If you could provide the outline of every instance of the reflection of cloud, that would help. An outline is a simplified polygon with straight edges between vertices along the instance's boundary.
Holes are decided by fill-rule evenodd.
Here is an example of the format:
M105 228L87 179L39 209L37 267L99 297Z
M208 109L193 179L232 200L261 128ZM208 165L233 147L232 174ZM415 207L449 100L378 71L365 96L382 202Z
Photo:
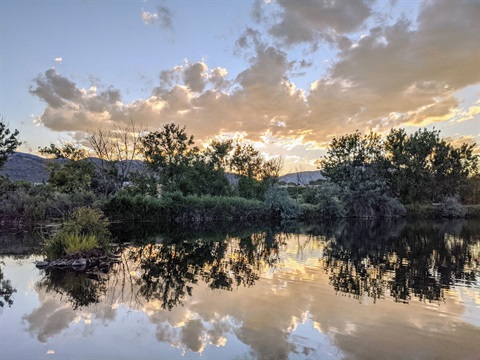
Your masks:
M205 329L201 321L197 319L195 320L191 320L186 323L182 328L182 332L181 339L182 343L190 350L196 352L202 352L204 348L205 344L202 334L204 333Z
M29 314L25 315L23 318L28 324L28 331L36 336L39 341L44 343L54 336L62 333L69 327L81 322L85 327L82 332L84 336L89 336L93 335L96 324L93 319L97 320L100 324L105 325L115 320L116 312L116 308L108 304L108 301L113 301L108 297L101 297L102 302L74 310L69 302L65 302L65 300L54 291L46 291L46 289L38 285L39 298L41 302L39 307L35 309ZM121 293L119 290L125 287L120 284L112 283L110 289L113 295Z
M387 299L372 305L367 295L362 304L350 294L336 294L329 282L329 275L319 260L324 252L324 240L302 235L281 236L281 264L267 273L251 287L240 287L233 291L211 291L206 284L200 281L195 285L191 297L187 297L183 306L176 307L169 311L163 311L160 300L131 302L120 299L129 299L130 289L133 295L137 293L138 288L131 288L123 294L120 290L124 283L113 280L107 287L107 292L99 304L74 311L59 296L39 290L40 306L24 317L28 324L28 328L42 343L46 341L83 321L86 330L80 333L85 337L95 337L100 325L117 321L127 326L130 319L120 316L115 319L115 307L121 306L135 311L134 319L140 323L145 316L154 327L158 341L177 347L179 352L204 352L215 347L229 345L228 341L238 340L250 348L255 358L286 359L295 355L308 358L322 358L327 350L333 358L361 359L382 358L388 353L392 359L415 358L421 353L432 358L458 358L458 354L463 350L465 357L479 352L477 342L480 329L461 320L465 313L464 303L471 294L464 294L463 298L454 292L446 291L446 302L439 304L413 301L404 306ZM137 284L139 273L135 264L129 264L128 269L134 274L131 283ZM235 239L229 246L239 246ZM241 351L232 346L229 351Z
M45 343L51 337L60 333L67 328L69 325L77 316L74 310L69 307L59 307L57 302L53 300L48 300L50 301L43 302L40 307L36 309L30 314L25 316L24 318L29 324L29 332L37 334L37 339L41 342Z

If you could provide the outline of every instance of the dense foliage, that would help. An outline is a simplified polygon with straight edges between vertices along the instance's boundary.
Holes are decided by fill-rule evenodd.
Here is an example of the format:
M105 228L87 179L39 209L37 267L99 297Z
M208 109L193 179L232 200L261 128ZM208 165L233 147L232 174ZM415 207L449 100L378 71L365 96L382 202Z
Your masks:
M110 240L110 233L108 229L109 221L106 219L101 211L95 209L84 207L76 210L73 214L70 220L62 224L61 228L50 238L46 240L44 248L45 254L50 261L70 254L91 250L97 248L106 248Z
M75 191L90 190L95 171L95 167L87 158L87 151L70 143L66 143L59 147L52 143L49 147L39 148L40 154L53 156L56 161L52 161L47 164L50 174L48 182L59 192L70 193Z
M13 132L8 128L2 116L0 119L0 170L7 160L8 156L14 152L17 147L21 145L21 142L18 141L18 137L19 133L18 130L14 130Z
M99 130L88 134L87 139L99 159L89 158L85 147L68 143L41 148L40 153L54 157L49 162L50 177L47 184L14 183L4 178L0 180L0 221L33 223L51 220L66 220L78 208L87 206L103 210L110 219L119 220L202 224L215 221L254 221L270 219L308 218L375 217L401 217L405 215L459 217L477 213L475 208L467 208L461 203L478 201L480 192L480 176L478 172L478 155L474 154L474 146L465 144L457 148L440 138L438 131L423 129L409 135L402 129L394 129L384 138L373 132L363 135L358 132L334 138L328 147L326 156L320 160L321 171L326 179L309 184L279 186L278 179L283 163L282 158L265 159L252 145L228 140L214 140L202 150L195 146L194 137L187 133L186 128L173 124L165 124L157 131L148 133L137 131L133 123L126 128L108 132ZM135 170L123 160L138 161L136 155L142 155L145 166L137 166Z
M475 145L464 144L457 148L440 138L440 132L435 130L420 129L409 136L404 129L392 129L385 139L372 132L362 136L359 132L334 138L328 148L327 154L320 162L320 167L323 175L332 182L353 192L359 192L354 196L362 203L375 200L367 198L367 193L385 203L392 202L385 197L398 198L404 203L425 202L440 202L449 197L459 195L462 200L468 199L475 190L471 179L478 173L478 155L473 154ZM357 201L353 199L352 205L356 206Z

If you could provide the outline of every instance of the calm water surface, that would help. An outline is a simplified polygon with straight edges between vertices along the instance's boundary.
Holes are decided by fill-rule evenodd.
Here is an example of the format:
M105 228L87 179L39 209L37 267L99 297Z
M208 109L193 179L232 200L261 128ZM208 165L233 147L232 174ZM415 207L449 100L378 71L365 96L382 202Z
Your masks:
M480 359L480 286L479 281L480 221L414 222L382 222L344 222L320 225L294 225L281 229L222 230L182 233L159 234L143 227L123 227L115 231L117 239L136 241L121 248L121 260L106 273L95 271L90 274L39 270L34 264L43 257L28 254L25 237L0 236L1 252L15 253L7 243L17 242L22 250L15 255L0 255L0 358L5 359L285 359Z

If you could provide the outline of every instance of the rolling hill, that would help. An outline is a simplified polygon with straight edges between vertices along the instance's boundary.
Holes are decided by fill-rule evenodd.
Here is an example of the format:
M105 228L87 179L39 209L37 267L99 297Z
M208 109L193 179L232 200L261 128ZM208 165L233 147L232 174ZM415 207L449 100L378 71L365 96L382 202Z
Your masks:
M49 173L46 166L48 162L55 160L50 159L46 159L39 156L20 152L16 152L9 157L5 165L0 173L1 176L7 176L13 181L26 181L34 183L40 183L47 182L49 177ZM319 171L304 171L302 172L292 173L281 176L279 180L287 183L293 183L303 185L309 184L309 182L323 179ZM134 160L135 164L131 167L133 171L137 171L143 168L143 163L137 160ZM230 181L236 177L232 174L226 174ZM93 157L92 162L98 162L99 160Z

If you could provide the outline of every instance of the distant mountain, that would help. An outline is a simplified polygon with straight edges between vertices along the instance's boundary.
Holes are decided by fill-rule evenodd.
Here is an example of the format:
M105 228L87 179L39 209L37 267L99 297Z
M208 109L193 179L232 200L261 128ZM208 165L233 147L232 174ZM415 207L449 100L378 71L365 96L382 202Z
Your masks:
M316 170L318 171L305 171L287 174L280 177L278 181L283 181L287 183L293 183L297 185L308 185L310 182L319 180L323 180L325 179L320 173L320 171Z
M12 181L27 181L35 183L39 183L46 182L49 177L49 173L46 167L47 161L53 161L35 155L17 152L11 155L10 155L2 170L0 173L3 176L7 175Z
M58 160L47 159L39 156L25 153L17 152L9 156L9 157L3 168L0 172L0 176L8 176L13 181L26 181L34 183L40 183L47 182L49 177L49 172L46 165L52 161L60 161ZM134 160L132 165L130 171L140 171L144 169L145 165L140 160ZM99 165L101 160L97 158L90 158L94 164ZM118 164L119 168L122 165Z
M0 175L9 177L12 181L27 181L37 183L47 182L49 177L49 173L46 166L48 162L55 160L50 159L46 159L39 156L25 153L17 152L9 156L9 157L3 168L0 172ZM293 173L284 175L279 178L279 181L283 181L287 183L293 183L302 185L308 185L311 181L315 181L323 178L319 171L302 171L304 172ZM130 171L140 171L144 169L145 165L140 160L134 160ZM230 182L235 184L239 181L234 174L228 173L226 175ZM98 164L100 160L96 158L92 158L93 162Z

